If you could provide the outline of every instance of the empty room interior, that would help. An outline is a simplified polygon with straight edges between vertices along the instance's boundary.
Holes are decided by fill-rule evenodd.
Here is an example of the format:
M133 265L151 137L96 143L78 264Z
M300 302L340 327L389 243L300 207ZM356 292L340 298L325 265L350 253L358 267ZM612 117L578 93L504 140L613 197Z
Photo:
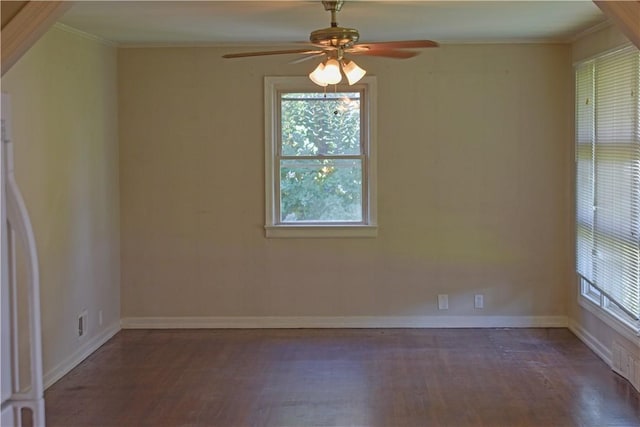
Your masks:
M640 426L640 1L135 1L43 2L2 0L2 426L476 426Z

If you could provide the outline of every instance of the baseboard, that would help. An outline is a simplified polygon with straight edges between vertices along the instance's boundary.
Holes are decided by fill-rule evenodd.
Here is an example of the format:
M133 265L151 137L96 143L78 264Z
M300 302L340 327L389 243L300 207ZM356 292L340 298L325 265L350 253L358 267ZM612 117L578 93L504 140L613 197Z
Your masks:
M573 319L569 319L568 327L576 336L605 362L608 366L612 366L612 351L609 349Z
M122 329L212 329L219 328L223 329L238 328L256 329L263 328L480 328L511 327L515 328L536 327L567 327L567 316L561 316L356 316L334 317L308 317L303 317L126 317L121 320Z
M47 372L45 374L43 378L43 384L45 389L51 386L84 360L121 330L120 324L115 322L103 331L86 342L77 350L72 354Z

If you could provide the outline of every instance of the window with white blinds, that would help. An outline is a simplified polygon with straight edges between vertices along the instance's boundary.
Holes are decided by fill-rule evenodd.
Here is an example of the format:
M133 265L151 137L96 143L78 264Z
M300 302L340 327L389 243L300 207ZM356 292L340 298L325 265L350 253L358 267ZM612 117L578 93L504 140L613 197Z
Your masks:
M629 323L636 325L640 314L640 99L640 53L635 47L630 46L579 64L576 68L576 174L577 272L588 285L586 289L595 288L601 296L602 307Z

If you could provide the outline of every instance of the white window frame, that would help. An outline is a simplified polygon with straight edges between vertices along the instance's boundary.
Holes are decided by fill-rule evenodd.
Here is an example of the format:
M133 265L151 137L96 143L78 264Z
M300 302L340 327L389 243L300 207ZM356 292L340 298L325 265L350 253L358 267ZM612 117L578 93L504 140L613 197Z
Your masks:
M605 295L583 278L578 275L578 285L579 287L578 300L579 305L594 315L617 332L632 342L637 340L640 335L640 321L635 320L630 317Z
M601 320L606 324L624 337L633 342L637 341L640 336L640 320L636 320L624 311L603 292L579 274L577 274L578 298L578 304ZM615 48L586 59L574 64L575 68L585 63L629 47L630 43ZM574 79L578 75L574 72ZM577 150L576 152L576 162L577 160Z
M364 146L363 179L363 192L362 199L364 216L362 222L337 224L325 223L293 224L280 222L278 216L279 190L278 163L277 153L279 141L280 95L281 91L320 92L324 90L313 83L306 77L280 77L266 76L264 83L265 113L265 222L266 238L305 238L376 237L378 228L377 219L377 189L376 110L377 87L375 77L367 76L352 86L338 85L337 91L342 92L364 90L364 95L361 101L362 116L361 121L361 132ZM333 86L326 89L332 90Z

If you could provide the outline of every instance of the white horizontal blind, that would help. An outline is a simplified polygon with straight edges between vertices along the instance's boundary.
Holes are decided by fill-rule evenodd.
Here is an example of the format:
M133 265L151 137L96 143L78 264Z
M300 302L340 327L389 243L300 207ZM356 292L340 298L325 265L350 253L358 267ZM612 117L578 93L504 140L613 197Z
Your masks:
M639 127L640 105L638 93L640 86L640 55L635 47L629 47L596 59L577 68L577 133L577 237L577 271L630 316L636 319L640 316L640 252L639 243L640 221L640 136ZM586 101L591 95L593 102ZM589 158L589 144L592 152Z
M576 71L576 121L578 125L576 129L576 194L577 198L576 202L577 266L577 272L584 277L592 277L592 264L594 211L593 207L594 197L594 166L593 159L594 137L594 111L593 88L594 84L593 75L593 63L586 63L578 67Z

